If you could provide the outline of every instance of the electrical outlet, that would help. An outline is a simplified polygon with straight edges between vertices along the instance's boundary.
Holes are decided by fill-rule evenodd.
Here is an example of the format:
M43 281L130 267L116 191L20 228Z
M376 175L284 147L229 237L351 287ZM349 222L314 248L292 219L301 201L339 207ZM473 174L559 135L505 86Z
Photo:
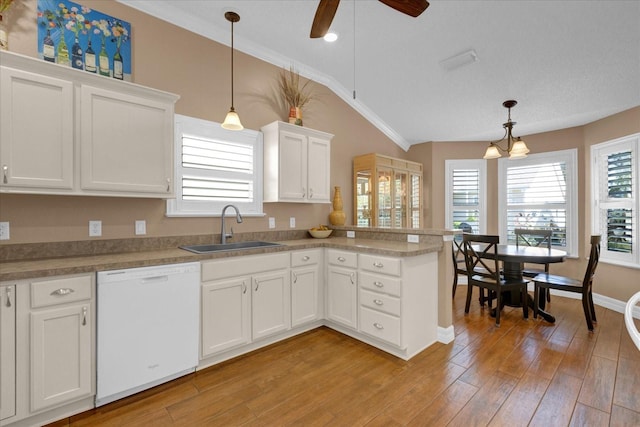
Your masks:
M135 223L135 235L145 235L146 233L146 221L144 220L136 220Z
M276 227L275 218L273 217L269 217L268 221L268 226L270 229L274 229Z
M347 231L346 234L347 238L355 238L355 231Z
M92 237L98 237L102 235L102 222L99 220L93 220L89 221L89 236Z
M419 243L419 237L418 235L408 234L407 237L407 242L412 243Z
M10 223L8 222L0 222L0 240L9 240L10 238Z
M296 221L295 217L290 217L290 225L289 223L290 228L295 228L296 226Z

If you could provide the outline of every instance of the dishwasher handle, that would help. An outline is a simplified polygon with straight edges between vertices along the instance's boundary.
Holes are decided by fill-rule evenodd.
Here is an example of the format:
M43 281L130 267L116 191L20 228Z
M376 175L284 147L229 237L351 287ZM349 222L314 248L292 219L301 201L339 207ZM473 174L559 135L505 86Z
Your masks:
M141 283L149 283L164 282L168 281L169 277L168 275L161 275L157 276L145 277L141 279Z

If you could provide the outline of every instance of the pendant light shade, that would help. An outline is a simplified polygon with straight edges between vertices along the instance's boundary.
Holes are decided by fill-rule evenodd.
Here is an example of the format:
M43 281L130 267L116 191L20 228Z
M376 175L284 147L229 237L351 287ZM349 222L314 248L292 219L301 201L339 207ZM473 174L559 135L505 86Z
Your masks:
M231 24L231 105L230 110L227 114L224 121L221 126L225 129L232 130L243 130L244 128L240 120L239 115L235 112L234 105L234 33L233 31L234 23L240 21L240 16L236 13L231 11L225 12L225 17Z

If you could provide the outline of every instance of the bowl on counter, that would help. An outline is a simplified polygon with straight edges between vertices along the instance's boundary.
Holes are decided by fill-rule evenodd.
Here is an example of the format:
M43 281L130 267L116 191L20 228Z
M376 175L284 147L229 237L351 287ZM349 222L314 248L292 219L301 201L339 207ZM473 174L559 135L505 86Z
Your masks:
M330 236L333 231L332 229L322 230L314 230L310 229L308 231L311 236L315 238L326 238Z

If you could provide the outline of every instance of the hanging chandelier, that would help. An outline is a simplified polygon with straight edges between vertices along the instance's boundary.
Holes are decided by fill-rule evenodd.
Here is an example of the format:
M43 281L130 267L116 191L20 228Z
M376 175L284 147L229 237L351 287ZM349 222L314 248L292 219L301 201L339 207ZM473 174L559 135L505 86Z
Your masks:
M242 130L244 129L239 117L234 108L234 45L233 30L234 24L240 20L240 16L236 13L228 10L224 15L227 20L231 22L231 106L229 111L226 116L224 121L221 126L225 129L232 130Z
M508 109L508 121L502 125L505 129L505 134L501 140L495 142L491 142L483 157L485 159L494 159L502 156L500 152L508 153L510 159L525 158L530 151L525 143L520 137L514 138L512 135L512 129L516 122L511 121L510 111L518 102L514 100L508 100L503 102L503 106ZM499 144L506 140L507 145L506 148L502 148Z

